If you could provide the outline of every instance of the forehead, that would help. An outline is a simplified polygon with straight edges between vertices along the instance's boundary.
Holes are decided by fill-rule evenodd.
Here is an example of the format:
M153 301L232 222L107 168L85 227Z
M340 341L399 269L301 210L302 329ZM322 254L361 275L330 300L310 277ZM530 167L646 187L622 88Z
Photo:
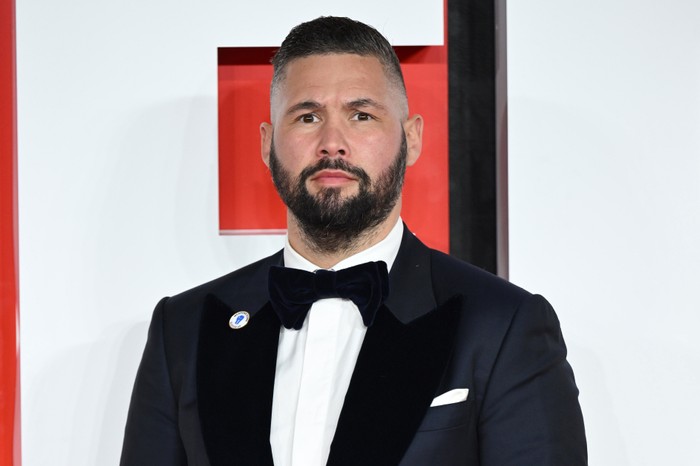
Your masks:
M288 63L285 68L282 78L272 91L272 106L290 104L289 100L327 98L344 96L348 98L369 97L376 99L388 100L394 97L393 86L383 65L378 58L371 56L362 56L354 54L324 54L298 58Z

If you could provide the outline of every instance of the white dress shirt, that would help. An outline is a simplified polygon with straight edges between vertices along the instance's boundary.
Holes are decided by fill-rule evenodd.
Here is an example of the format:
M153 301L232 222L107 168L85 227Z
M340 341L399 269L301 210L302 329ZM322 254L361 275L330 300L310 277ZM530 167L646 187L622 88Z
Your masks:
M273 398L270 441L275 466L323 466L327 462L332 441L349 384L366 331L359 310L352 301L339 298L317 300L310 309L302 328L298 331L281 327L279 340ZM336 264L331 270L340 270L371 261L384 261L390 271L399 249L403 232L403 224L400 218L387 237L379 243ZM313 272L319 268L294 251L287 240L284 250L284 266Z

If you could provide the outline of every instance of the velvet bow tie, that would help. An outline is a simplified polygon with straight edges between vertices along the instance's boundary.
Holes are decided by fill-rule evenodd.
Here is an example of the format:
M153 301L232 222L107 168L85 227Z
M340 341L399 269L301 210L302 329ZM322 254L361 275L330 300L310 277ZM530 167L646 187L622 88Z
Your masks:
M373 323L376 312L389 293L389 284L387 266L384 261L366 263L338 271L318 270L313 273L297 269L275 266L270 267L268 284L271 303L282 323L288 329L300 330L310 308L315 301L326 298L340 298L352 300L358 308L365 325L369 326Z

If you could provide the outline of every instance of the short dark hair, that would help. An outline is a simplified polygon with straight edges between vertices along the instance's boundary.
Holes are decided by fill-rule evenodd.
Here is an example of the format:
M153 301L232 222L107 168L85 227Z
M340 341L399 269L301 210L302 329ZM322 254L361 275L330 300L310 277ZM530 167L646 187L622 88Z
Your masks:
M393 48L386 38L374 28L361 22L344 17L325 16L295 26L289 33L272 59L273 75L271 90L275 89L284 78L286 67L293 60L314 55L341 54L354 54L362 56L371 56L377 58L383 66L388 78L397 84L405 96L406 92L403 76L398 58Z

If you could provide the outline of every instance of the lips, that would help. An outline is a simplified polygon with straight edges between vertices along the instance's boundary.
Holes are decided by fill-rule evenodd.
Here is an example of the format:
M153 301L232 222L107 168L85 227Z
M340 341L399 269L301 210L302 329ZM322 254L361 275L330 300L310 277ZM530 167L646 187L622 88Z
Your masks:
M337 170L325 169L319 171L310 177L310 181L319 183L327 185L337 185L342 184L353 181L357 181L357 177L347 172L342 170Z

